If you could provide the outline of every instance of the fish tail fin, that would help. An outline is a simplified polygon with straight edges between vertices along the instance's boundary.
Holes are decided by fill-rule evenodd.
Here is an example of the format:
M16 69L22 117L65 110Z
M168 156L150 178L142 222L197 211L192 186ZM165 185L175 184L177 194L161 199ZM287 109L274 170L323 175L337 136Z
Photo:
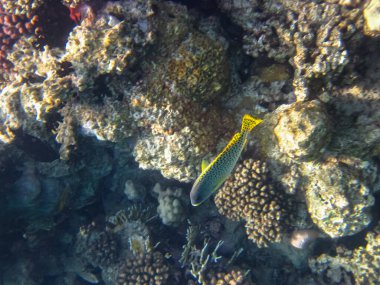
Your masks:
M246 114L245 114L242 120L242 122L241 133L248 132L249 132L256 126L262 122L262 119L257 118L250 116L252 115Z

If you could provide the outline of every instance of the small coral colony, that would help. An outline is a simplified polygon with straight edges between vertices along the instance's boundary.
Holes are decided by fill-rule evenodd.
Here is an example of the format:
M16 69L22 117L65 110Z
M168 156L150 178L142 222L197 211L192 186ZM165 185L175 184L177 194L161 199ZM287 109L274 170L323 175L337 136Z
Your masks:
M94 284L117 285L368 285L380 284L379 164L380 160L380 0L201 0L0 0L0 283L6 285L79 285Z

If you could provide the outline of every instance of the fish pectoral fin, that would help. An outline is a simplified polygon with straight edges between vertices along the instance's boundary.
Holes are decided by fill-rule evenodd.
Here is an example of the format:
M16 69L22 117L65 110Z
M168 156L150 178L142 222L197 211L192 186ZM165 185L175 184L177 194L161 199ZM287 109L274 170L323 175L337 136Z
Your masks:
M203 159L201 163L201 171L203 172L209 164L209 162L204 159Z

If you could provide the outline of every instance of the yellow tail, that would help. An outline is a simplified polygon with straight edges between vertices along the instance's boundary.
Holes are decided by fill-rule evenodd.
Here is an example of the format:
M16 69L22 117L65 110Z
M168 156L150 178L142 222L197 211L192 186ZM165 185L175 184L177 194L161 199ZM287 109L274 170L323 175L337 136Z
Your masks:
M245 114L242 120L241 134L242 133L247 131L249 132L256 126L262 122L262 119L256 118L253 117L248 114Z

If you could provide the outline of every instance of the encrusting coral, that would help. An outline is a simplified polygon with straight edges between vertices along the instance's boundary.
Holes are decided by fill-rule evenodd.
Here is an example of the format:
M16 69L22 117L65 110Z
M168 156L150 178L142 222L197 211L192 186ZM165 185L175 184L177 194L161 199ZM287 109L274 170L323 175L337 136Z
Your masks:
M215 197L215 203L221 214L235 221L244 220L247 234L249 239L253 240L259 247L265 247L274 242L281 242L288 230L290 217L289 212L290 202L279 189L274 188L269 177L269 171L265 162L255 161L252 159L246 159L236 167L235 171L218 192Z
M184 182L191 182L196 176L198 171L197 167L205 156L214 151L220 139L226 136L233 125L230 117L225 115L225 111L218 107L221 97L229 83L229 75L227 67L227 54L221 43L212 39L196 30L191 29L190 21L187 10L178 4L170 3L161 3L161 18L157 18L156 26L160 28L160 36L164 39L174 31L169 28L177 24L178 33L165 43L165 54L174 54L175 58L158 56L155 63L151 66L147 81L141 86L141 90L132 95L135 118L140 120L146 132L137 140L134 152L135 159L143 169L159 169L165 178L172 178ZM185 20L190 27L183 28ZM170 17L173 13L176 17ZM213 104L205 104L212 101Z

